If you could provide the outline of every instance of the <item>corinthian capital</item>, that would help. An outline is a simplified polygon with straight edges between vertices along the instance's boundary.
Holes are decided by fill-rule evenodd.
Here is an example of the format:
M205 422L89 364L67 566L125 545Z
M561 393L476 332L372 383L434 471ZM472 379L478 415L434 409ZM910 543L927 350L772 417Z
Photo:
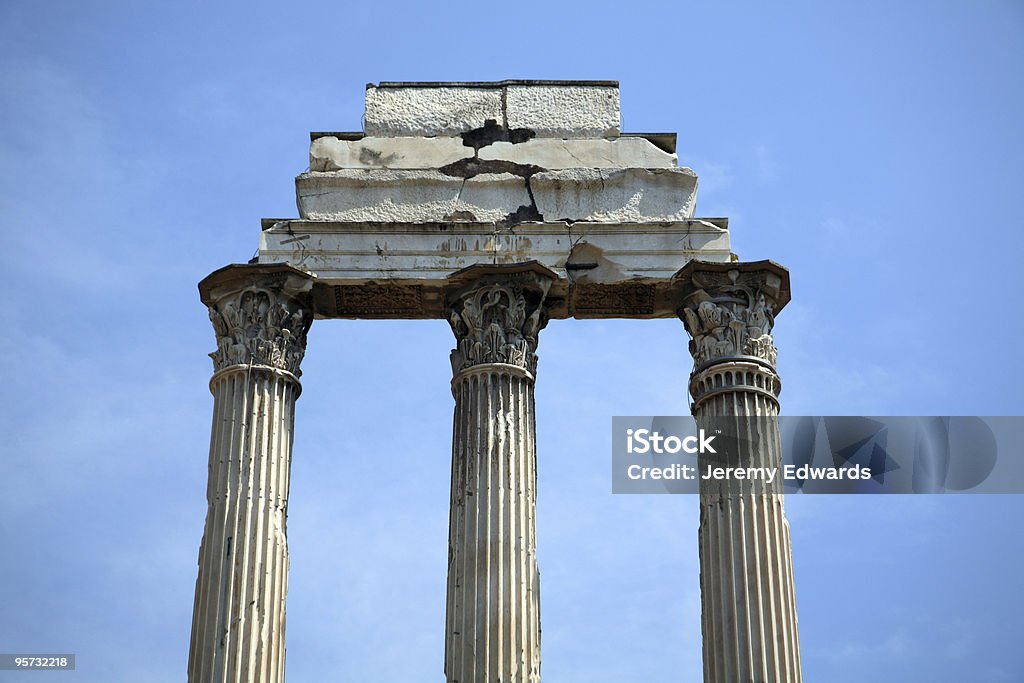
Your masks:
M450 356L454 375L476 365L499 363L517 366L532 374L536 372L538 334L548 321L544 301L553 279L546 274L533 269L503 273L485 272L448 298L448 319L458 343Z
M746 357L758 359L775 368L777 353L771 334L775 315L789 299L788 274L782 267L770 262L718 264L694 263L683 269L677 277L688 279L683 305L678 312L691 338L690 350L697 368L719 361Z
M309 294L312 287L312 277L290 267L260 266L242 266L238 265L219 270L200 283L202 299L209 309L209 316L217 337L217 349L208 355L213 359L215 372L234 365L264 366L286 371L298 378L301 374L300 365L305 351L307 334L313 318Z

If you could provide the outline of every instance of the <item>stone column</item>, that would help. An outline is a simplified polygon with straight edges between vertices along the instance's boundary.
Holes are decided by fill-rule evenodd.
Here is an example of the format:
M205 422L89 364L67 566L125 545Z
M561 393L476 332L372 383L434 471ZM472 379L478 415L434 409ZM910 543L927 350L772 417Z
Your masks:
M448 297L449 320L458 342L451 354L453 373L452 390L455 397L446 620L445 669L447 683L533 683L540 680L540 606L535 534L536 470L534 395L538 334L548 320L543 303L552 280L545 268L499 273L485 267L467 269L481 274Z
M700 554L704 683L795 683L802 680L789 523L785 518L780 474L771 485L748 481L701 482L699 545ZM772 262L719 264L694 263L682 271L689 276L688 294L679 313L691 338L690 348L695 364L688 388L693 399L692 412L696 417L737 430L744 448L737 459L746 467L780 466L781 450L777 422L781 384L775 370L776 352L771 335L775 315L788 300L788 272Z
M300 367L313 314L308 300L313 278L288 266L231 266L211 274L199 286L217 337L217 350L211 354L215 369L210 383L214 404L207 493L208 508L199 557L188 672L190 683L271 683L283 681L285 660L284 630L288 564L286 523L295 401L300 392Z

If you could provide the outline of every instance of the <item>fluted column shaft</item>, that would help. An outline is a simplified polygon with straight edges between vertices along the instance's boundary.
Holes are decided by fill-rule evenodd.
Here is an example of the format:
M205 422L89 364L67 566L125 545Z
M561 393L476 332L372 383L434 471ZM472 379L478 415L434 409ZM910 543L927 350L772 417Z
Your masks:
M785 516L780 478L769 484L753 480L701 481L699 535L704 673L704 683L799 683L802 679L789 523ZM743 447L737 463L705 462L701 455L700 471L710 464L740 464L745 467L780 467L781 449L777 422L781 384L775 370L776 351L770 334L778 307L779 277L771 272L736 265L735 271L694 273L695 291L680 312L690 334L695 366L690 382L693 414L699 421L726 427Z
M285 602L288 566L286 523L295 402L301 390L298 377L311 315L301 292L287 291L288 278L268 278L259 272L204 294L218 338L218 350L212 354L216 370L210 383L214 401L207 493L207 516L200 551L187 679L192 683L270 683L283 681L285 662Z
M452 354L454 413L445 652L445 672L448 683L536 683L540 676L540 611L535 529L536 491L536 443L534 402L537 334L546 321L542 301L551 282L528 272L481 279L458 293L450 302L450 320L458 342Z

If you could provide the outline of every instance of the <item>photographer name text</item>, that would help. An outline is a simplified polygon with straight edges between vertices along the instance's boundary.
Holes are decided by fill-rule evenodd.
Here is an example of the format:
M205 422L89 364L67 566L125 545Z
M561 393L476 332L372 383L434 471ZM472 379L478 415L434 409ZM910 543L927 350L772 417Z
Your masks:
M762 481L769 484L773 483L781 472L784 479L794 481L823 480L871 480L871 469L865 466L847 467L812 467L808 465L786 465L782 467L736 467L708 466L701 471L695 466L680 464L674 464L664 467L653 467L634 464L627 467L627 476L633 480L694 480L698 479L707 481L742 480Z

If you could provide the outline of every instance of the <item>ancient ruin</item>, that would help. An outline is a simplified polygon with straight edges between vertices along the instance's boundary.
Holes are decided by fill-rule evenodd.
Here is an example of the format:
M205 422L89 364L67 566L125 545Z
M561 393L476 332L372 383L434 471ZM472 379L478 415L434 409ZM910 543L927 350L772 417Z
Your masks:
M293 419L307 332L313 321L340 318L446 319L453 329L452 387L455 403L444 668L448 683L539 682L541 661L539 594L535 530L537 453L534 402L538 342L547 323L568 318L682 318L695 362L689 388L694 415L777 415L780 386L771 334L775 317L789 299L788 271L771 261L741 262L731 253L726 219L694 217L698 176L677 163L674 134L621 133L616 81L506 81L490 83L385 83L367 86L364 131L312 133L309 170L296 178L299 219L265 219L255 260L219 269L198 285L216 334L207 519L200 552L188 672L192 683L283 681L288 558L286 528ZM780 490L754 492L722 487L701 491L699 536L705 682L801 681L790 537ZM754 457L759 462L778 460L777 435L768 434Z

